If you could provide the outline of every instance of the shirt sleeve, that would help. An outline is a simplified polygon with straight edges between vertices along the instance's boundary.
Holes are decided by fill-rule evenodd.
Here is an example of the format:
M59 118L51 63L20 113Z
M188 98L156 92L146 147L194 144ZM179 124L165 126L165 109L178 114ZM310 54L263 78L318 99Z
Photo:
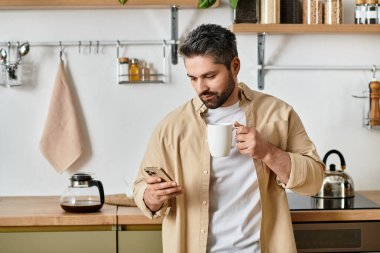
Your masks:
M289 122L287 146L287 151L291 160L291 171L289 180L286 185L283 185L284 188L289 189L299 194L306 195L314 195L319 191L323 181L324 173L324 166L318 154L314 145L308 136L298 115L292 110L289 118Z
M160 131L158 126L153 133L150 140L147 148L136 179L134 183L133 191L134 193L134 199L136 204L143 213L146 216L151 219L156 218L162 217L166 212L171 203L167 200L158 211L152 212L146 205L143 198L144 197L144 193L147 187L145 180L147 176L144 171L144 167L158 167L165 168L164 165L162 156L163 152L163 140L160 140Z

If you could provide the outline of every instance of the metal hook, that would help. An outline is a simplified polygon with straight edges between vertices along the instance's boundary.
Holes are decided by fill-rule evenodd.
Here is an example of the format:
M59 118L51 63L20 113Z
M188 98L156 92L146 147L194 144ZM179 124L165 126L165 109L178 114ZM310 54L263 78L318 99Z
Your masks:
M372 69L373 75L373 79L376 79L376 65L373 65Z
M62 43L63 42L59 41L60 53L59 52L60 58L60 60L62 60L63 50Z
M92 41L89 41L89 53L91 54Z
M10 53L11 47L11 43L12 42L8 41L8 54L9 54L8 58L9 56L8 60L9 64L11 61L11 51Z
M120 42L121 41L117 40L117 60L119 57L119 52L120 46Z
M96 50L96 54L100 53L99 52L99 42L97 39Z
M20 44L18 40L16 44L17 44L17 61L20 61L21 57L20 50L19 51L20 47Z
M81 52L81 42L80 40L78 44L80 45L78 45L79 55Z

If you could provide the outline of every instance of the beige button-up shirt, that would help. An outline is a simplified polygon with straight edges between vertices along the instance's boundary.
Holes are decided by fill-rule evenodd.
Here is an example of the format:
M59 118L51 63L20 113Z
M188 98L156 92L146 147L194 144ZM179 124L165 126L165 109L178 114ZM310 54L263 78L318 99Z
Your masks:
M205 253L208 235L209 215L208 209L211 159L207 143L207 134L204 113L207 109L199 98L195 97L165 117L156 128L149 143L134 185L134 195L136 203L146 216L153 218L164 216L162 228L163 248L163 253ZM290 154L291 162L291 171L290 178L286 186L278 181L277 177L263 162L254 159L259 185L262 208L260 243L262 253L289 252L296 252L294 237L285 188L304 195L310 195L318 192L322 183L324 172L324 167L317 153L314 145L307 135L300 119L291 106L276 98L250 89L244 84L240 82L240 106L246 112L247 126L253 127L270 142ZM157 213L152 213L146 206L143 200L143 195L146 187L144 167L157 166L165 169L179 185L183 186L185 193L167 202Z

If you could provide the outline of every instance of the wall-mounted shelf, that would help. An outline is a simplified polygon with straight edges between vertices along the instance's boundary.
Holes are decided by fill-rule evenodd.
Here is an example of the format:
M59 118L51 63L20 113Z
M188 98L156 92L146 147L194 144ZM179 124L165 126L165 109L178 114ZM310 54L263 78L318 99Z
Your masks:
M118 0L16 0L0 0L0 9L27 9L50 8L167 8L175 5L181 8L197 8L198 4L198 0L127 0L126 5L120 5ZM219 4L218 0L213 7L217 7Z
M230 26L230 30L236 33L260 33L283 34L297 34L320 33L343 33L354 34L358 33L371 34L380 34L380 25L368 25L346 24L333 25L321 24L315 25L293 24L233 24Z
M292 70L296 69L309 70L319 70L323 69L332 70L362 70L363 68L371 70L371 67L368 68L364 66L307 66L303 65L295 66L278 66L274 65L270 66L265 65L265 36L268 34L376 34L374 35L380 34L380 25L367 25L349 24L329 25L325 24L317 25L293 24L254 24L243 23L239 24L233 24L228 28L232 31L238 34L248 34L250 33L257 34L258 43L257 44L258 52L257 56L258 68L258 88L263 91L264 87L264 78L265 70Z

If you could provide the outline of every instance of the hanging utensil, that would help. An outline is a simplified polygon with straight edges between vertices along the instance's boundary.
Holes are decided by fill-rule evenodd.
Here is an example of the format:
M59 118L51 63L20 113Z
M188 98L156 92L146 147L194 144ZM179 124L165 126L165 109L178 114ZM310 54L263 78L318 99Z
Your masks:
M28 42L26 42L20 45L17 41L17 62L18 64L21 60L21 57L26 56L24 55L28 54L29 50L30 50L30 46Z
M30 46L28 42L24 42L26 43L21 44L19 48L19 52L21 56L26 56L24 55L28 54L29 50L30 50Z
M7 53L5 49L1 48L0 51L0 60L4 62L6 61L7 57Z

